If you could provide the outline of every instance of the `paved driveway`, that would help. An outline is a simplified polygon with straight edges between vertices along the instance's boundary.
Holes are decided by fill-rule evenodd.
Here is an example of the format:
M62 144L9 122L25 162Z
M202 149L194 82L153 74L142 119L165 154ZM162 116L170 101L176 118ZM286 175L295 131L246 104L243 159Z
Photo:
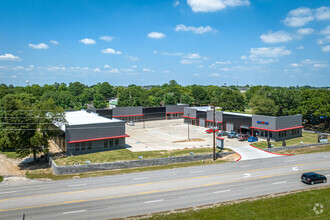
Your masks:
M241 155L241 159L238 160L248 160L264 158L277 157L284 156L288 156L283 154L284 155L273 153L267 152L251 146L248 144L246 144L242 146L228 146L227 144L226 148L229 148Z

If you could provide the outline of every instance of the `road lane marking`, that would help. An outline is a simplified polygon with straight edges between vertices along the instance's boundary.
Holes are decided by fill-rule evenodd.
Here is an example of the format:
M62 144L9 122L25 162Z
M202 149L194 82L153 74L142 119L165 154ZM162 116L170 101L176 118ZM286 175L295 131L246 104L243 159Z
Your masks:
M68 187L72 187L81 186L88 185L86 184L76 184L74 185L68 185Z
M87 210L75 210L77 211L63 212L64 216L66 214L72 214L77 213L84 212Z
M205 171L193 171L191 172L190 173L190 174L201 173Z
M296 160L285 160L287 161L283 161L286 162L292 162Z
M229 190L225 190L213 192L216 193L214 194L227 192L231 191L230 188Z
M279 182L271 183L274 185L280 184L287 183L287 181L281 181L283 182Z
M292 167L292 170L297 171L300 169L297 167Z
M204 187L212 185L228 184L230 183L243 182L253 180L261 179L280 176L291 175L295 173L302 173L300 172L296 172L292 173L293 172L289 173L272 175L265 176L247 179L243 179L234 181L223 182L219 182L194 186L185 187L170 189L156 191L142 192L134 194L131 194L123 195L106 197L90 199L82 200L69 201L65 202L49 204L38 205L26 207L21 207L9 209L0 210L0 212L11 211L19 210L36 208L52 206L67 204L72 203L76 203L87 202L104 200L111 199L127 197L132 197L144 194L158 193L167 192L197 188ZM330 168L326 168L322 169L318 169L308 170L305 172L313 172L323 170L329 170Z
M0 192L0 194L5 194L14 193L18 191L9 191L7 192Z
M165 200L161 199L160 199L158 200L146 201L143 203L147 203L145 204L150 203L161 202Z
M241 168L253 166L251 165L243 165L245 166L240 166Z
M245 173L244 176L244 178L247 178L251 176L249 173Z
M137 178L132 179L134 180L138 180L149 179L149 177L141 177Z
M321 161L313 162L298 164L289 165L273 167L263 168L251 170L243 171L238 171L226 173L216 174L205 176L190 177L178 179L168 180L159 181L146 183L127 185L117 186L107 187L92 189L87 189L79 191L63 192L45 194L28 196L11 198L4 199L0 199L0 202L5 201L21 199L29 198L42 197L56 195L72 194L76 193L89 192L101 190L115 189L120 188L136 186L150 185L160 183L165 183L178 181L198 179L212 177L221 176L233 174L238 174L246 172L254 172L268 170L280 168L282 168L294 166L300 166L312 164L317 164L321 163L330 162L329 160L327 161Z

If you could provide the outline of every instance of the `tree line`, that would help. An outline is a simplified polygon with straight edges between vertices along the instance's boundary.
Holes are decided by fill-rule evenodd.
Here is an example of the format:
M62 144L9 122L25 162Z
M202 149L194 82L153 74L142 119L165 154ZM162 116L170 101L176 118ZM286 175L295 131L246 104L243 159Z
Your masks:
M130 85L126 87L122 86L114 86L107 82L100 83L90 86L77 82L67 84L63 83L46 84L42 86L35 84L26 86L0 85L0 148L16 148L20 154L38 153L47 150L47 140L58 132L52 123L63 121L63 110L74 110L85 109L91 106L98 109L107 107L109 99L118 97L118 106L137 106L154 107L184 103L194 106L214 105L221 107L223 111L229 111L251 113L260 115L279 116L302 114L305 121L315 121L321 117L325 122L325 129L329 129L330 93L329 88L295 87L245 86L248 90L244 93L240 92L240 87L234 86L221 86L211 85L207 86L197 85L181 86L174 79L162 85L144 86Z

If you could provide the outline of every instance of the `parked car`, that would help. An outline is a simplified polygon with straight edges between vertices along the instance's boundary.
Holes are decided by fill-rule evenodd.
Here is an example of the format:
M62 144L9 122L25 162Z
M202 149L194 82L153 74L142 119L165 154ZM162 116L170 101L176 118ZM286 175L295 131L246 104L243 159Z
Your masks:
M228 134L228 138L236 138L238 134L236 132L232 132Z
M135 126L134 121L129 121L128 120L127 125L134 126L134 124Z
M228 134L228 132L224 131L219 131L217 134L217 136L220 136L218 137L223 136L227 136Z
M210 128L205 131L208 133L213 133L213 130L215 130L215 132L218 132L219 130L215 128L216 129L212 128Z
M251 136L248 138L248 142L254 142L258 141L258 138L254 136Z
M303 173L301 177L301 181L307 183L311 184L312 186L315 183L325 183L327 182L327 178L323 175L312 172L307 172L309 173Z
M248 140L249 136L249 134L240 134L236 137L241 141L245 141Z

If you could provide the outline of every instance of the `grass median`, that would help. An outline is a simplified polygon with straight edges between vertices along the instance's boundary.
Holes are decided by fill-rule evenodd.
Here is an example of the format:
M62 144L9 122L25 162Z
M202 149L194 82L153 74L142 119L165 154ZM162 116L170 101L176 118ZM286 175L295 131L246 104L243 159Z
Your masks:
M303 143L304 144L311 144L318 143L318 134L309 132L302 132L302 137L294 138L287 140L286 141L286 146L302 145L301 144L302 141ZM266 148L268 147L268 143L265 141L259 141L261 142L252 143L252 145L258 148ZM274 145L274 147L282 147L282 141L277 141L279 142L271 142L272 145Z
M126 149L118 149L106 151L95 153L86 154L84 155L70 156L63 158L56 159L55 161L58 166L62 166L78 164L86 164L86 161L90 161L91 164L100 163L120 161L139 160L140 155L145 159L162 158L167 157L184 156L189 155L192 151L194 155L201 154L208 154L213 152L213 148L196 148L194 149L186 149L178 150L164 151L166 150L158 151L153 151L133 152Z
M163 214L155 215L149 219L177 220L182 219L227 219L233 220L238 219L306 219L329 219L330 211L330 201L329 197L330 193L330 186L320 189L315 189L301 192L278 196L271 198L263 198L252 201L245 201L235 204L224 204L212 208L193 210L189 210L184 212L168 214Z
M289 150L283 151L279 151L275 153L286 154L295 154L293 155L304 154L314 153L325 152L329 152L330 150L330 145L315 145L317 146L313 146L304 148Z

